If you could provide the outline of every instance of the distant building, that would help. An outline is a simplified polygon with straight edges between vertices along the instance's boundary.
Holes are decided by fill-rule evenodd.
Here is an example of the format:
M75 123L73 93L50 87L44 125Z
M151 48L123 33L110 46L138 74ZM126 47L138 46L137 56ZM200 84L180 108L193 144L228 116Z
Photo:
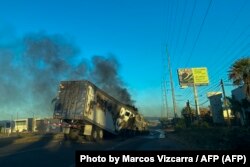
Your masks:
M28 118L24 119L20 119L14 120L15 124L14 132L32 132L33 128L33 118Z
M34 119L33 133L34 132L44 132L42 133L46 132L46 127L45 126L44 119L38 118Z
M0 121L0 133L23 132L29 132L48 133L57 133L62 131L62 124L61 120L57 119L49 118L25 118L23 119L17 119L13 121L8 120L4 120Z
M10 134L14 129L14 121L8 120L3 120L1 121L0 122L0 126L1 128L0 133Z

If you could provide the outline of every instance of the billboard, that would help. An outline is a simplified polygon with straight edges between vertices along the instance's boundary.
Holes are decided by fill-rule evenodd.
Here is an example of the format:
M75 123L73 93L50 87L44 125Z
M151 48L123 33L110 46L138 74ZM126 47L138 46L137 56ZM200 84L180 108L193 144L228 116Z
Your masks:
M192 68L192 70L194 78L194 83L197 85L208 85L209 81L208 76L207 68L203 68L205 67L201 68Z
M192 69L191 68L188 68L184 69L178 69L178 73L179 83L181 86L187 86L191 85L189 86L193 85L194 81Z
M186 68L178 69L178 74L179 82L180 86L193 86L194 84L199 86L200 85L208 85L209 81L208 75L207 68L203 67L199 68Z

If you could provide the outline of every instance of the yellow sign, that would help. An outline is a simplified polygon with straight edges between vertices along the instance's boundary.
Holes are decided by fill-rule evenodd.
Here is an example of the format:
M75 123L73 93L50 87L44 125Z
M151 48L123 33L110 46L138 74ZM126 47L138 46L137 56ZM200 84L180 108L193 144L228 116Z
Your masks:
M209 82L207 68L192 68L192 72L194 77L194 83L197 85L207 85Z
M208 85L209 82L207 68L203 67L199 68L194 68L178 69L178 74L179 82L182 87L185 86L193 86L193 84L198 85Z

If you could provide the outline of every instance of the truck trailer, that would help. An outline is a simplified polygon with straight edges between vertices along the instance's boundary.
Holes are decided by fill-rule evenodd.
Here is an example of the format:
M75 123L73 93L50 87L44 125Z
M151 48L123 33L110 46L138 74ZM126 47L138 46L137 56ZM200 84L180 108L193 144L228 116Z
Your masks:
M78 81L61 81L59 87L58 95L55 101L54 118L61 120L63 126L62 127L65 136L75 139L84 138L88 140L102 140L105 135L127 135L127 136L139 134L143 134L148 132L147 128L148 124L141 114L139 114L138 110L134 107L123 103L114 98L107 93L102 90L89 81L85 80Z

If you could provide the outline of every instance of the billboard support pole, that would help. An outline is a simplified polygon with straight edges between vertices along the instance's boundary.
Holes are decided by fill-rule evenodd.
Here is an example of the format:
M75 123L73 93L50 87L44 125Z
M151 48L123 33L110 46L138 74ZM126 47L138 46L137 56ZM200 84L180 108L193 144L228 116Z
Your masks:
M179 82L181 86L187 86L191 87L193 86L194 97L195 103L196 112L195 114L198 120L200 116L200 112L198 96L196 85L197 86L207 85L209 82L207 70L207 68L202 67L200 68L192 68L178 69L178 72Z
M197 119L199 119L200 112L199 108L198 95L195 83L193 83L194 97L195 100L196 114Z

